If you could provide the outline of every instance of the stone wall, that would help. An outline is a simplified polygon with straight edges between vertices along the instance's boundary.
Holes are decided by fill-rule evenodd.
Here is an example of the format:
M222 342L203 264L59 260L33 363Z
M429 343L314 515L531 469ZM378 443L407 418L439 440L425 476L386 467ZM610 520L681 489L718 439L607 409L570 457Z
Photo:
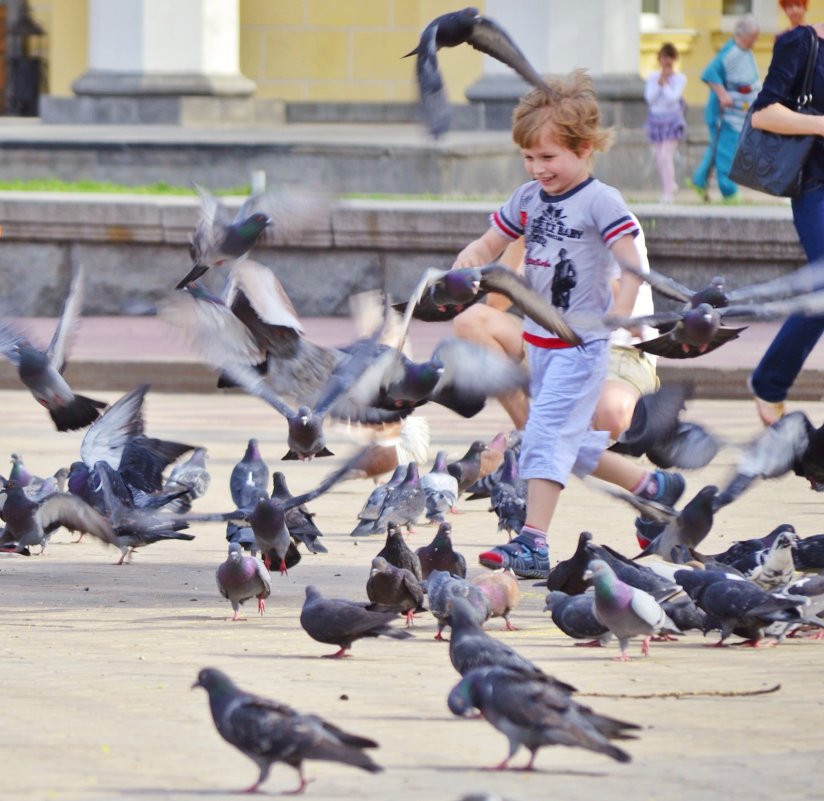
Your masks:
M82 263L87 271L85 315L135 313L149 308L181 279L190 265L186 242L199 214L194 197L149 197L0 192L0 294L7 314L30 316L57 315L65 293L72 263ZM255 258L273 268L302 316L348 314L348 296L354 292L381 287L400 298L409 292L424 268L447 268L459 249L485 229L492 203L467 203L347 200L320 214L314 229L298 239L275 238L257 249ZM804 263L787 206L683 207L637 204L633 206L645 229L652 266L689 286L698 286L719 272L734 287L768 278ZM219 287L219 274L210 280Z

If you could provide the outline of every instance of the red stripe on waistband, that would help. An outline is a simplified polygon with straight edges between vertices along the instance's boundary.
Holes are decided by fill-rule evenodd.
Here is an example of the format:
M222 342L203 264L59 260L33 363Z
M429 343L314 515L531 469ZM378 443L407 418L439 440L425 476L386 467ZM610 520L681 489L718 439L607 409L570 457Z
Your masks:
M548 349L562 349L576 347L562 339L555 337L543 337L524 332L522 335L524 341L539 348Z

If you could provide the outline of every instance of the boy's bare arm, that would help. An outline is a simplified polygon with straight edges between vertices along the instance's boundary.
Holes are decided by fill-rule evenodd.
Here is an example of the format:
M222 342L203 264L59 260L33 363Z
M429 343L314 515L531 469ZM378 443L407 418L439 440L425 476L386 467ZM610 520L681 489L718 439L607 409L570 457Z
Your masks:
M640 257L631 236L625 235L611 245L611 251L622 270L613 297L613 306L611 312L617 316L629 317L632 313L641 281L633 274L622 269L626 266L641 271Z
M452 267L481 267L494 261L499 257L511 240L505 237L493 228L489 228L481 237L469 243L457 256Z

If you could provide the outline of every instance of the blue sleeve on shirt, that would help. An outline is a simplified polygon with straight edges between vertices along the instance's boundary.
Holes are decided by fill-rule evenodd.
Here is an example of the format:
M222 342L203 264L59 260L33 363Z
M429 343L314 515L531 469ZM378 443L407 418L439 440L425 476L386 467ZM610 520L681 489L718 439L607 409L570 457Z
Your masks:
M778 102L794 111L803 80L811 45L811 39L808 26L800 26L779 36L775 41L772 58L761 91L752 105L756 111ZM817 102L814 96L813 107L820 111L824 111L824 97L819 97ZM820 72L824 47L820 47L820 52L816 72Z

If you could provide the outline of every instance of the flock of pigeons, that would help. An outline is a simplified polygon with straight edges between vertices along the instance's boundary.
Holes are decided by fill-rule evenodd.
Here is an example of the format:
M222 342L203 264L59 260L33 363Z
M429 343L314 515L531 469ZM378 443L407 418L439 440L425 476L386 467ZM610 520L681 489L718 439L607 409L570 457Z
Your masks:
M9 321L0 322L0 351L18 367L20 380L48 412L57 431L86 429L77 461L44 480L30 475L18 454L0 493L1 549L28 556L62 526L119 548L121 565L136 548L169 539L194 539L187 530L193 522L225 521L229 555L216 569L216 582L238 621L242 604L254 600L263 616L273 567L284 574L301 560L301 547L314 554L327 552L307 504L343 479L394 473L365 500L351 536L387 535L384 548L373 558L363 600L327 599L316 586L307 586L299 622L309 637L338 649L331 657L347 656L355 641L367 637L409 638L415 614L430 612L438 621L437 639L450 627L449 656L461 679L447 696L455 716L481 716L508 738L509 754L497 767L503 770L521 745L530 752L529 769L540 747L557 744L586 748L625 763L631 756L614 742L636 737L639 726L599 714L574 699L575 688L554 678L482 628L489 617L508 618L520 599L519 583L510 571L495 571L467 580L466 561L452 546L447 516L461 498L488 500L501 532L517 533L524 522L525 494L517 469L518 437L500 434L489 444L473 442L464 457L450 464L440 450L430 471L418 472L428 453L428 432L414 410L434 402L468 418L478 413L488 399L529 385L523 368L472 343L447 337L424 362L412 359L406 338L410 320L449 320L490 291L507 295L519 309L571 344L581 345L574 322L533 292L520 277L500 265L426 273L406 304L380 303L364 336L340 348L324 348L308 340L292 305L271 270L247 257L259 238L269 229L297 232L311 223L318 196L281 193L253 194L235 215L200 187L202 213L191 239L192 266L160 312L182 330L224 387L236 387L265 401L287 420L286 460L329 457L324 428L341 423L367 437L368 445L343 462L312 491L293 497L282 472L270 473L253 438L229 478L233 509L207 515L191 511L210 485L205 448L147 436L142 409L148 386L137 387L111 405L76 394L63 377L70 339L82 306L84 270L76 269L52 342L42 351ZM627 558L583 532L573 557L556 565L547 578L546 609L559 629L583 645L603 645L614 636L626 661L630 639L641 636L645 656L653 637L668 639L690 630L720 631L719 646L734 634L753 646L824 630L818 615L824 607L824 534L801 539L789 525L711 556L698 551L718 509L739 497L755 480L796 472L818 490L824 488L824 433L797 411L768 428L745 447L726 488L705 487L679 511L618 492L658 533L636 558ZM669 358L694 358L738 336L725 322L824 313L824 268L812 266L777 280L728 292L720 278L696 292L654 272L641 277L681 308L631 320L605 318L611 326L654 325L661 335L639 347ZM258 765L257 789L277 761L299 771L298 793L306 787L304 759L333 760L372 772L382 769L366 752L378 743L282 704L242 691L220 670L204 668L194 684L206 690L217 731ZM639 401L631 424L613 448L666 468L693 469L707 465L722 444L709 430L680 419L689 388L668 385ZM467 42L509 64L533 84L544 85L502 29L470 8L431 22L415 51L425 117L435 136L448 127L448 110L435 56L438 48ZM412 552L402 534L424 517L438 529L431 543ZM212 292L203 278L225 280L220 293ZM388 434L400 438L405 448L381 441Z

